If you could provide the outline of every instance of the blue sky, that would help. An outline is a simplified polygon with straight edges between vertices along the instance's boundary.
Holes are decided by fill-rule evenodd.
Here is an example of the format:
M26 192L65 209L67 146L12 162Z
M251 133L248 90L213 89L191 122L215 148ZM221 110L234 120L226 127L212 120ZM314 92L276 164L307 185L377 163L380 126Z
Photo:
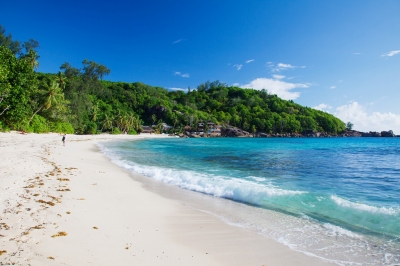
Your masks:
M353 122L356 130L393 130L400 135L400 1L341 0L329 1L241 1L237 0L217 1L170 1L166 0L130 1L8 1L2 0L0 12L0 24L18 40L36 39L40 44L40 72L57 72L62 63L67 62L79 68L85 58L103 64L111 69L111 74L105 78L113 81L140 82L169 89L179 89L196 88L201 82L218 80L227 84L258 89L263 88L285 99L291 99L300 104L330 112L345 121Z

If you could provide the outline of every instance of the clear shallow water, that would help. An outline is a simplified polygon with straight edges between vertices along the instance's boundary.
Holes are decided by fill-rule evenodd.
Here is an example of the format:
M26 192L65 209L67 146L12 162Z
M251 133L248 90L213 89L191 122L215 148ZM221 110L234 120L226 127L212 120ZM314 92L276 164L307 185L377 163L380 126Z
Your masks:
M392 138L292 138L252 139L248 138L187 139L154 139L119 142L110 142L101 144L102 150L119 165L152 178L187 189L247 204L246 217L236 217L226 213L220 216L228 222L254 229L290 246L294 249L337 262L339 264L375 264L400 265L400 139Z

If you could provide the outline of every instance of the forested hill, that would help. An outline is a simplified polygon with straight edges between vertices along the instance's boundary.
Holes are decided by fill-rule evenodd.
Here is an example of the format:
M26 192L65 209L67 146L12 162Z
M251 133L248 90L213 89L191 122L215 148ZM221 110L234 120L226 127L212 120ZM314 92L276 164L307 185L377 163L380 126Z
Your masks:
M283 100L275 95L268 94L266 90L259 91L251 89L244 89L231 86L216 81L200 84L196 89L186 93L182 91L168 91L164 89L150 86L140 83L102 82L106 88L102 91L108 95L98 95L95 104L99 106L102 114L113 116L111 112L117 105L119 110L128 113L132 110L147 124L156 124L161 120L180 129L186 125L191 125L195 129L199 122L213 122L219 124L227 124L238 127L251 132L280 133L287 132L300 133L306 130L312 130L336 133L345 129L345 124L337 118L327 113L302 106L291 101Z
M301 133L308 129L335 134L345 130L345 124L333 115L284 100L263 90L244 89L217 82L206 82L186 93L182 91L169 91L163 88L155 87L138 82L133 83L104 81L103 78L111 71L105 66L89 60L84 60L80 69L65 63L60 67L60 73L37 73L35 70L38 64L37 42L33 40L21 44L13 40L11 35L7 35L0 25L0 130L23 130L27 132L57 132L87 134L92 134L106 131L116 133L122 132L135 133L141 131L142 125L157 125L156 131L162 131L162 123L166 123L174 127L173 132L181 132L185 126L190 125L195 131L199 122L210 122L235 126L250 132L277 133Z

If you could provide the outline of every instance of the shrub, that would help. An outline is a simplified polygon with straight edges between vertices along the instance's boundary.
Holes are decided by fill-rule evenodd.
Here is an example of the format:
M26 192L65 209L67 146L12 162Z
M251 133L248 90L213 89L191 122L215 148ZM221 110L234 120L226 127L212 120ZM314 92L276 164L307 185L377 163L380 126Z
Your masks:
M8 127L0 121L0 131L3 132L9 132L10 130L10 128Z
M71 123L67 122L53 122L49 124L50 128L50 131L53 132L69 134L74 134L74 129Z
M97 134L97 124L95 122L91 121L92 122L88 122L86 125L85 132L83 133L88 134Z
M29 132L42 133L46 133L50 131L47 120L43 117L39 115L35 115L31 121L30 125L29 125L25 131Z
M130 130L128 134L133 135L137 135L138 134L133 128L131 131Z
M119 128L118 127L114 127L112 131L112 134L121 134L121 132Z

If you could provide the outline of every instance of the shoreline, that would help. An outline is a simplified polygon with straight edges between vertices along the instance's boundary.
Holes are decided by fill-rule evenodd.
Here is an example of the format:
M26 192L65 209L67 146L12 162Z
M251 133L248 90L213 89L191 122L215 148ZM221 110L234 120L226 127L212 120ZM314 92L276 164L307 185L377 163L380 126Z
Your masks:
M14 133L0 133L0 144L1 150L0 205L2 209L0 224L0 251L7 251L0 256L0 262L24 265L80 265L86 263L97 265L153 265L157 264L170 265L333 265L325 261L291 250L285 245L246 229L230 225L211 214L194 209L179 199L172 199L165 195L184 192L179 188L173 187L154 180L150 180L121 168L111 162L97 147L96 142L105 140L150 138L168 136L150 135L103 135L85 136L67 135L66 147L62 147L61 136L57 134L33 134L23 135ZM156 190L162 190L161 196Z

